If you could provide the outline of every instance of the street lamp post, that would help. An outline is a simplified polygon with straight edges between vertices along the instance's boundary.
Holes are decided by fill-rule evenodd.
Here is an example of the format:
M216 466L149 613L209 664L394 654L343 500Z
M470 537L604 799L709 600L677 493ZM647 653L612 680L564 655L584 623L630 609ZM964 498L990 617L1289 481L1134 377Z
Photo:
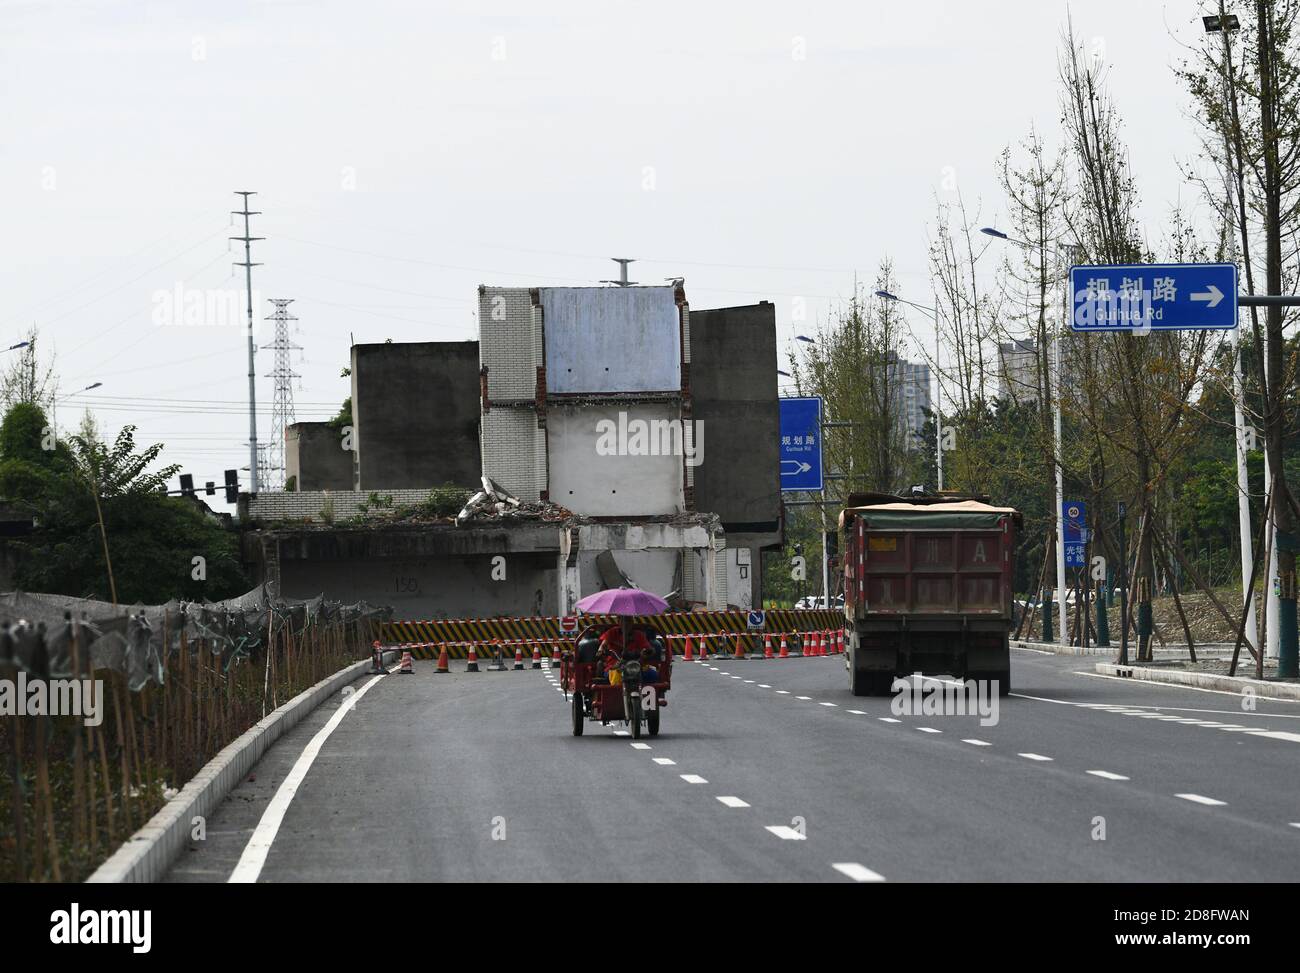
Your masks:
M883 290L877 290L874 295L891 302L902 303L921 311L931 317L935 327L935 357L934 361L935 389L932 412L935 421L936 471L936 489L941 491L943 487L942 438L941 407L940 408L941 388L939 377L939 356L940 342L938 313L937 309L918 304L901 298L890 292Z

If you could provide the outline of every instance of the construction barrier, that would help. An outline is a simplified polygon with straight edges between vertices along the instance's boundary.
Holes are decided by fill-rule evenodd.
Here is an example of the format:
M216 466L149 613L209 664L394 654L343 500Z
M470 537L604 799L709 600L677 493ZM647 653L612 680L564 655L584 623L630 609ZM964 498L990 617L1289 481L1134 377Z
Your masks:
M387 644L442 644L467 646L471 641L481 645L496 639L550 642L567 638L560 630L560 618L552 616L388 621L380 624L380 638ZM671 612L658 615L632 617L630 624L652 629L666 635L745 633L760 639L763 631L778 633L796 633L838 628L843 625L844 615L838 611L814 610L768 610L765 627L762 631L747 632L747 613L739 611L721 612ZM577 620L580 626L618 624L618 617L609 615L580 615Z
M674 656L685 661L700 659L762 659L823 656L844 653L843 630L771 631L734 631L722 630L664 634L664 643ZM413 659L437 660L439 672L445 672L448 659L472 660L476 663L486 658L497 668L517 669L540 668L543 657L549 657L553 664L558 664L561 654L572 647L573 641L565 637L504 639L494 637L485 639L388 643L399 652L409 652ZM476 665L466 671L480 671ZM779 645L779 655L773 650Z

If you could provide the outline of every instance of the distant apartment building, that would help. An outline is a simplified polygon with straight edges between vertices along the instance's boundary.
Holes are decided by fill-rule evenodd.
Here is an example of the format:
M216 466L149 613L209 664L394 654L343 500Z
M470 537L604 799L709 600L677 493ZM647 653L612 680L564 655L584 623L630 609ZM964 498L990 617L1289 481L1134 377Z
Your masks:
M1014 339L1008 342L1000 342L998 346L998 362L999 398L1022 402L1037 401L1039 392L1038 385L1038 351L1036 341L1032 339Z
M919 444L931 405L931 369L927 363L895 358L890 364L889 385L894 408L907 446L913 448Z

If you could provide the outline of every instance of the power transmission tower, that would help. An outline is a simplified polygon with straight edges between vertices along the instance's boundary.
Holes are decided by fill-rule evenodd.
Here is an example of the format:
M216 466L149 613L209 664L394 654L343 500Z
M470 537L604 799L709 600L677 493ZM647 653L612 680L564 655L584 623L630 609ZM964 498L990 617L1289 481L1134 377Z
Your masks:
M243 199L243 210L230 212L235 215L242 215L244 223L244 236L231 236L230 240L242 240L245 245L245 261L233 265L245 267L248 326L247 342L248 350L249 418L250 492L259 493L259 461L256 412L254 322L251 280L251 267L259 265L251 262L251 243L265 239L250 237L249 218L260 213L248 210L249 197L257 193L253 191L236 191Z
M287 311L293 299L270 299L276 310L266 319L275 323L273 342L261 347L274 350L274 371L266 376L274 378L274 395L270 439L267 450L268 473L266 489L283 491L287 474L285 436L288 427L296 421L292 382L298 375L292 371L291 355L294 350L301 351L301 347L290 340L289 324L298 320Z

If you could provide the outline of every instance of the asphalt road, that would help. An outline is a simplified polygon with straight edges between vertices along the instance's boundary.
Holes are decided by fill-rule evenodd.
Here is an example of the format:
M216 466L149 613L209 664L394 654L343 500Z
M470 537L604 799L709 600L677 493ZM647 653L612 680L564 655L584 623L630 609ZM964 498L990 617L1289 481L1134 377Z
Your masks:
M424 662L415 676L377 677L342 718L338 694L272 747L252 773L208 820L205 840L194 842L168 876L176 882L229 881L278 790L282 821L257 835L270 849L252 874L258 881L1006 881L1295 881L1300 873L1300 704L1262 700L1252 713L1235 696L1095 676L1089 659L1013 651L1013 695L1000 701L997 725L982 726L977 716L894 716L889 698L852 697L841 657L676 664L661 736L634 742L618 727L588 723L584 737L571 737L569 710L552 670L440 675ZM315 736L320 749L291 797L280 787Z

